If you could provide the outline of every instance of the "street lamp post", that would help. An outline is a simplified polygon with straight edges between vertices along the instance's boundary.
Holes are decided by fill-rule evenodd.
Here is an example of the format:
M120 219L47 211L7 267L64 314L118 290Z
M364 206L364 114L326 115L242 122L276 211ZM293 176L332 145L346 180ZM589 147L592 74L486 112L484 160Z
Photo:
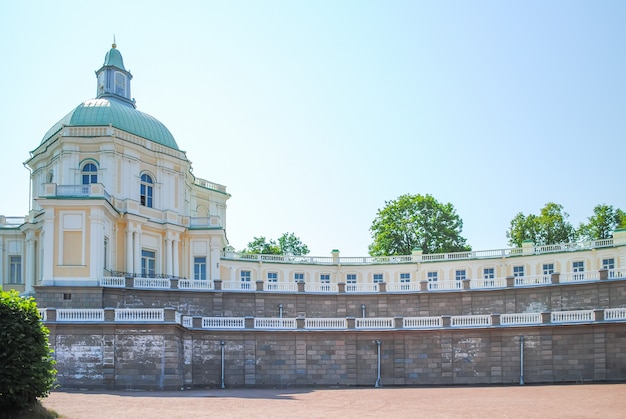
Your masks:
M380 351L381 347L381 341L379 340L374 341L377 345L377 378L375 384L375 388L380 388L382 387L381 376L381 355Z

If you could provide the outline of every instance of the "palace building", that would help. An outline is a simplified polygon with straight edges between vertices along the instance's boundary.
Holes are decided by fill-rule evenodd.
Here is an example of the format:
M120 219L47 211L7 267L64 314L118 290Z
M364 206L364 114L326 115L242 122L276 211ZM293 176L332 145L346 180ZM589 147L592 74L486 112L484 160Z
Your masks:
M51 127L27 158L31 185L30 212L25 217L0 217L0 276L3 289L13 289L36 298L58 362L58 383L65 388L115 388L182 389L207 386L426 385L617 381L626 379L626 359L620 353L626 342L626 230L617 230L611 239L543 246L527 243L521 248L424 255L417 249L412 255L387 257L343 257L335 250L328 257L255 255L233 252L226 239L227 187L193 176L191 163L170 132L159 120L138 110L131 94L131 75L114 43L96 74L97 96L80 104Z

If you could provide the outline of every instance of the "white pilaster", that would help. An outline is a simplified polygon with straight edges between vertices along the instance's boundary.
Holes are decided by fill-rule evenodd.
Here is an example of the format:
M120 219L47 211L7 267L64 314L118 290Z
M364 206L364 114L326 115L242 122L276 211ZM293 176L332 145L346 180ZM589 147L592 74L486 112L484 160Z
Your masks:
M212 237L210 243L210 253L209 262L210 266L209 273L209 279L213 280L220 279L220 264L221 256L220 258L221 239L216 237Z
M126 233L126 272L130 273L134 272L133 253L134 255L133 232L129 224L127 228Z
M141 274L141 231L138 229L139 230L135 231L134 238L134 268L133 272L140 274Z
M53 261L54 247L54 239L55 235L54 228L54 213L50 209L45 212L44 218L43 231L42 233L44 238L42 245L43 255L43 264L41 268L42 274L42 285L53 285L54 259Z
M172 241L173 243L173 275L177 277L181 276L180 275L179 264L179 240L176 239Z
M166 257L165 255L166 261L165 259L166 265L166 274L171 277L173 275L173 271L172 248L173 241L170 239L166 238L165 241L165 249Z
M26 255L24 263L25 269L25 293L29 294L34 293L33 287L35 279L35 236L32 230L26 232Z

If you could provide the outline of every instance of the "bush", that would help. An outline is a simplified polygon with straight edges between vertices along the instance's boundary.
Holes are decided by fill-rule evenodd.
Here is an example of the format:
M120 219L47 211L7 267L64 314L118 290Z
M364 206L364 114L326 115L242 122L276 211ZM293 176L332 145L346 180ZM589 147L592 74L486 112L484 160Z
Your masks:
M26 407L35 404L38 398L47 396L54 385L56 372L54 368L55 362L52 356L52 351L48 344L48 330L40 320L36 304L33 298L21 298L15 290L9 291L0 291L0 411Z

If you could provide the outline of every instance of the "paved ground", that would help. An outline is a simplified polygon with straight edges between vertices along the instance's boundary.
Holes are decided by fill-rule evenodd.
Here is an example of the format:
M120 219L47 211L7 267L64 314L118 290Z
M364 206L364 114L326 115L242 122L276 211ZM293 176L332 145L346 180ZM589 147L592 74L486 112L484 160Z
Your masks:
M198 390L179 392L111 392L107 393L55 391L42 402L67 419L113 418L196 418L219 417L248 418L331 418L336 417L423 418L626 418L626 384L597 384L592 385L477 387L330 389Z

